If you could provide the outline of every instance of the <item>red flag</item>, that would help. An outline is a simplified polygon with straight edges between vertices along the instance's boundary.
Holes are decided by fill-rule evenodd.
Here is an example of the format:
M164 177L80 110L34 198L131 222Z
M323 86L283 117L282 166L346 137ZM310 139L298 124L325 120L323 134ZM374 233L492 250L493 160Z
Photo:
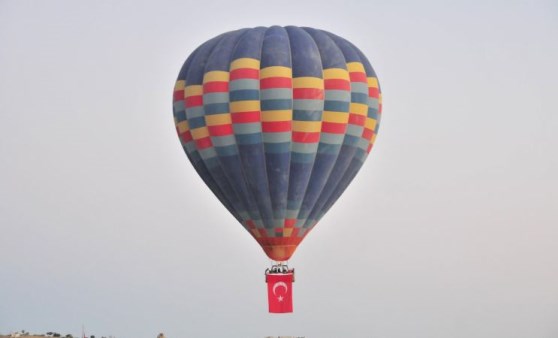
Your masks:
M268 293L269 313L289 313L293 312L292 291L293 274L292 270L287 273L279 273L275 274L271 273L266 275L266 280L268 288Z

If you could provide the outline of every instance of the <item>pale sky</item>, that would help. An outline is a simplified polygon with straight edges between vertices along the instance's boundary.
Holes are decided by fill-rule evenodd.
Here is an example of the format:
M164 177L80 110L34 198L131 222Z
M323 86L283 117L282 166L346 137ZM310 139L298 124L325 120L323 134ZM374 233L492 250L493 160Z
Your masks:
M288 335L312 338L558 338L558 119L558 2L552 1L398 1L24 1L0 1L0 334L18 330L80 334L82 323L88 335L145 338L164 332L168 338L203 337L243 338ZM374 150L354 182L298 249L289 265L296 268L293 315L269 315L263 271L271 264L259 246L215 198L189 164L175 133L172 115L172 90L182 62L198 45L222 32L261 25L297 25L325 29L350 40L368 56L381 81L384 103L382 123Z

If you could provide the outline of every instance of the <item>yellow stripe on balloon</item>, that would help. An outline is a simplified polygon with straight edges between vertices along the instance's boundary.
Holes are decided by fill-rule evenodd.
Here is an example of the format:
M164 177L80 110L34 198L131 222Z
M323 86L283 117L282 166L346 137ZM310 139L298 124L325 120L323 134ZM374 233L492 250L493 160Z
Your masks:
M206 125L210 126L223 125L228 124L232 124L231 116L230 113L226 113L222 114L206 115L205 118Z
M273 77L284 77L291 78L292 76L292 69L288 67L278 66L270 66L272 67L267 67L260 70L260 78L263 79Z
M203 94L203 86L201 85L191 85L185 87L185 97L187 97L201 95Z
M379 88L379 86L378 79L375 77L369 77L367 78L368 84L368 86L374 88Z
M251 229L252 234L257 238L261 238L261 236L258 230L259 229Z
M323 79L315 77L296 77L298 78L293 78L293 88L310 88L323 89L324 87L324 83Z
M363 64L359 62L350 62L346 64L349 71L350 72L360 72L365 73L365 70Z
M234 60L230 65L230 69L231 71L237 69L245 68L258 69L260 68L260 60L255 59L251 58L241 58Z
M205 73L203 79L203 83L218 81L223 82L228 82L229 80L229 72L223 71L212 71Z
M377 124L377 120L376 120L372 118L367 118L365 122L365 128L372 130L374 130L375 129Z
M358 103L354 102L351 102L350 105L350 112L354 114L360 115L367 116L368 108L369 108L367 104Z
M183 133L188 131L189 130L189 126L188 121L185 120L177 123L176 122L176 126L179 133Z
M321 121L299 121L295 120L292 124L292 130L296 132L320 132L321 130Z
M338 68L330 68L328 69L324 69L323 73L324 79L338 79L349 80L349 73L346 69Z
M254 100L245 100L247 101L242 101L230 102L230 111L233 113L238 112L259 111L260 109L260 101Z
M177 80L175 84L174 90L176 91L180 90L184 90L185 84L185 80Z
M349 118L349 114L345 112L324 111L323 110L322 121L326 122L343 123L348 123Z
M194 129L191 130L192 137L196 140L209 136L209 132L207 127L206 126Z
M292 111L290 110L272 110L270 111L262 111L261 115L261 119L264 123L265 122L289 121L292 120Z

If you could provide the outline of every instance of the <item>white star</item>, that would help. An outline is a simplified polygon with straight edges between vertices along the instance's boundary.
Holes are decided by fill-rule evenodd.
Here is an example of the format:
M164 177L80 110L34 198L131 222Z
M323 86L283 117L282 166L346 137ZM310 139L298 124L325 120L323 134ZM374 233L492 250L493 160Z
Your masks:
M283 300L283 298L284 297L280 296L277 298L279 302L282 302Z

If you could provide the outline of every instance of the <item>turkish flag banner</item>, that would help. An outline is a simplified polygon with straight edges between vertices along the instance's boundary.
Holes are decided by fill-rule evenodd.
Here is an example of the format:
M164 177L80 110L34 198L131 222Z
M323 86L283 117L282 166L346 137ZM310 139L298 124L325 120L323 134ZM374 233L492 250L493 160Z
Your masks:
M268 293L269 313L293 313L292 290L292 284L294 280L294 276L292 270L287 273L272 273L266 274L266 280L268 288Z

